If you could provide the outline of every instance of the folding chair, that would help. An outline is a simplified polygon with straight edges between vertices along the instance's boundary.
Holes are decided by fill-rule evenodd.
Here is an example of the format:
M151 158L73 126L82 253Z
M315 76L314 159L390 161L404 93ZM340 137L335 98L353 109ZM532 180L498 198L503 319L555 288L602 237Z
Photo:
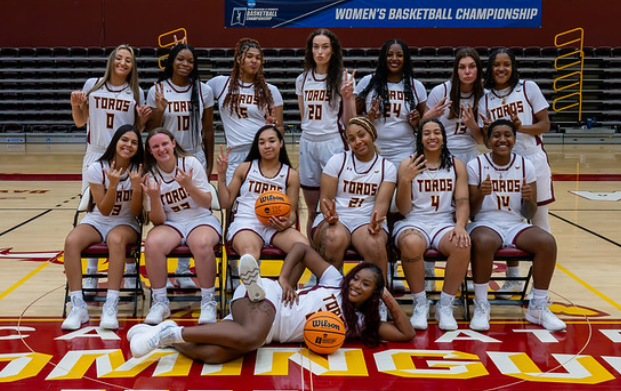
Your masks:
M126 252L126 257L133 260L136 265L136 273L125 273L123 278L134 278L136 285L130 288L125 288L121 284L119 302L133 302L133 317L137 316L138 301L138 297L145 298L140 277L139 269L142 235L142 223L139 221L140 232L138 234L136 243L127 245ZM81 258L108 258L109 254L108 248L105 243L98 243L89 246L81 251ZM100 287L98 283L96 288L82 288L83 297L86 302L106 302L107 287ZM82 196L79 204L74 215L74 227L78 225L81 213L86 213L91 202L90 190L88 187ZM66 303L71 301L69 294L69 286L66 282L65 290L65 294L62 317L66 317ZM95 278L98 280L107 277L104 273L89 274L83 271L82 278Z

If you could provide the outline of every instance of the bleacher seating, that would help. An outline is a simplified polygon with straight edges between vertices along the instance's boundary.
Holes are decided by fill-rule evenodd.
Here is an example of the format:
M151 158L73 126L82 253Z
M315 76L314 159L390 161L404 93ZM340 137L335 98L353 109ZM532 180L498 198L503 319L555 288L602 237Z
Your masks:
M114 48L91 47L19 48L6 47L0 49L0 131L5 132L20 129L25 132L43 132L45 125L49 130L70 129L73 124L69 97L72 90L80 89L87 78L103 76L105 69L107 57ZM621 128L619 112L621 95L621 47L584 47L583 117L595 116L599 125ZM303 70L304 48L265 48L265 70L266 80L280 88L284 101L285 124L297 127L300 121L294 80ZM553 80L563 72L554 69L554 61L558 55L570 53L573 49L550 47L513 47L522 77L536 81L550 102L560 95L553 90ZM411 47L412 58L415 75L429 91L435 85L449 78L454 54L457 47ZM231 70L233 50L228 48L198 48L199 64L202 79L207 80L216 75L229 74ZM142 88L147 92L159 75L158 57L167 54L167 49L141 47L135 49ZM356 77L358 79L374 71L379 52L379 48L346 48L344 58L347 70L357 70ZM554 126L563 128L577 125L577 110L571 109L556 113L550 110L550 116ZM484 63L493 47L476 47ZM222 129L218 120L215 129Z

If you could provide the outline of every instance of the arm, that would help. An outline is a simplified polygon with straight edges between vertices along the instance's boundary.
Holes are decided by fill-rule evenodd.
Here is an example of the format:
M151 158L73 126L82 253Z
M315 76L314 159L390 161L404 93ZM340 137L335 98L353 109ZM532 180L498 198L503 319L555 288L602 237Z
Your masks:
M150 117L146 124L146 130L150 131L154 129L163 125L163 116L169 102L165 98L163 92L163 83L154 83L154 87L153 94L151 90L149 92L149 98L153 95L153 102L155 107L152 108L152 112ZM150 99L148 99L149 104L152 104Z
M289 180L287 186L287 197L289 198L291 206L291 213L289 219L290 227L294 227L296 223L297 219L298 203L300 186L299 175L296 170L290 169Z
M275 122L275 125L282 135L284 136L285 132L284 122L283 115L283 106L275 106L273 109L273 114Z
M324 173L321 178L320 187L320 200L319 204L324 218L328 223L333 224L338 220L338 215L335 221L330 221L331 211L326 204L333 205L333 201L335 200L337 191L338 181L338 177L332 177Z
M305 109L304 99L303 95L298 95L298 105L300 114L300 118L302 122L304 120L305 116L304 107Z
M300 264L307 268L319 279L331 264L327 262L316 252L308 245L300 243L296 243L291 249L284 260L279 277L279 282L283 287L290 286L290 281L293 274Z
M416 156L416 154L411 158L406 158L401 163L398 170L398 177L396 198L395 202L399 211L402 215L405 215L411 211L412 205L412 182L416 177L420 173L428 169L425 167L426 161L424 155Z
M479 212L482 205L483 200L485 196L481 190L480 186L472 185L468 186L469 190L470 210L471 215L475 215Z
M78 91L71 92L72 117L76 126L81 127L85 125L87 121L89 116L87 98L83 91Z
M203 111L202 122L202 138L203 142L202 145L206 160L206 169L207 179L209 180L213 169L214 155L214 148L215 132L213 124L213 106L208 108Z
M222 208L230 209L233 205L241 187L243 180L244 173L248 171L250 162L242 162L235 170L232 179L228 186L226 184L226 167L222 173L218 167L218 197Z
M186 174L180 167L177 167L177 174L175 179L186 191L197 205L210 210L211 206L212 196L209 190L204 191L197 187L196 181L200 183L204 180L200 176L207 175L202 172L195 172L194 167L190 168ZM195 174L200 177L195 178ZM204 181L208 182L206 177ZM202 167L199 169L202 171Z
M538 205L536 201L537 199L537 192L536 181L527 184L525 178L522 183L522 197L521 214L529 220L533 218L537 210Z
M379 336L384 340L392 342L407 342L412 340L415 336L415 332L408 318L394 298L385 287L381 297L393 317L393 323L383 322L380 324L379 331Z
M535 114L535 123L531 125L522 125L520 120L519 124L516 123L517 131L523 133L533 135L540 135L549 131L550 127L550 123L547 109L545 109Z
M160 197L160 182L156 181L152 178L148 178L146 185L142 183L143 192L146 193L149 198L150 205L149 220L155 225L163 224L166 220L166 215Z
M132 194L130 204L130 210L133 216L137 217L141 215L143 207L143 190L141 185L145 181L146 175L142 176L142 164L140 164L136 172L129 171L129 176L132 186Z
M342 99L343 115L342 120L345 125L356 115L356 105L354 93L354 76L356 72L355 69L350 78L349 74L345 73L345 80L341 87L341 95Z
M449 240L458 247L468 247L470 244L470 238L466 230L466 225L468 222L470 214L469 199L469 194L467 178L467 171L465 165L459 159L455 159L456 184L453 196L455 207L455 212L456 222L455 227L449 232Z
M393 182L384 181L380 185L373 210L373 212L377 212L377 215L380 220L385 217L389 210L392 199L395 189L395 183Z
M461 118L460 119L463 124L469 129L473 137L477 144L483 144L484 142L482 130L479 126L475 117L474 112L470 103L466 106L462 105L460 107Z

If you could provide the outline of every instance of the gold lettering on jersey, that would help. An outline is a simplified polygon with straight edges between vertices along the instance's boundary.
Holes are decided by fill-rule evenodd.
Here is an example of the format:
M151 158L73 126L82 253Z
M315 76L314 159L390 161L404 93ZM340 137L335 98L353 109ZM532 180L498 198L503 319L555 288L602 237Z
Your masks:
M522 183L520 179L504 180L495 179L491 180L492 184L492 191L497 192L514 192L518 193L521 192L521 187Z
M172 204L177 203L184 200L190 196L187 193L184 188L179 188L160 195L161 200L164 205L168 205Z
M132 194L132 190L128 190L117 190L116 194L115 203L129 202L131 199Z
M326 91L324 90L308 90L304 91L305 96L305 100L306 102L313 101L329 101L326 97Z
M325 307L325 311L331 312L338 316L342 319L342 312L336 297L334 294L330 294L332 295L326 297L323 299ZM306 314L305 317L307 319L312 315L318 311L314 311L316 312L311 312Z
M239 103L241 104L252 105L258 105L258 98L254 96L256 95L244 94L238 94Z
M389 99L392 100L400 100L400 101L404 100L404 95L403 91L389 91Z
M249 181L249 191L253 192L257 194L261 194L266 191L270 190L274 190L285 191L282 187L272 183L267 183L258 181L250 180Z
M376 196L379 185L375 183L368 183L351 181L343 180L343 192L349 193L355 195Z
M94 96L95 106L97 109L112 110L125 112L129 112L130 108L130 101L126 100L104 97Z
M453 192L453 178L441 178L439 179L417 179L418 187L419 192Z
M524 107L522 101L515 102L511 102L503 105L497 108L489 109L492 119L495 120L500 118L511 117L511 112L518 114L524 113Z

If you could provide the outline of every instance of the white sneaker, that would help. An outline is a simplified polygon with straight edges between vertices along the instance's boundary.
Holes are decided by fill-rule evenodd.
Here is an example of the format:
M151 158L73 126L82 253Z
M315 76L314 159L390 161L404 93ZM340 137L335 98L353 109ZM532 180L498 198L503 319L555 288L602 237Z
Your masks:
M96 289L98 286L98 278L92 277L87 277L83 279L83 289ZM98 270L97 269L87 268L86 273L87 274L97 274ZM93 295L96 293L92 292L85 292L85 294Z
M400 291L405 291L405 285L403 281L399 276L397 267L396 269L395 267L393 275L388 274L388 281L389 285L392 289L393 292Z
M240 264L239 268L240 272L240 278L247 290L250 301L257 302L265 299L265 292L261 284L260 270L258 264L253 256L249 254L244 254L240 259Z
M130 349L134 357L140 358L148 354L158 348L171 345L176 342L174 339L174 334L175 330L178 326L174 322L170 321L162 324L162 325L150 327L149 329L141 328L139 333L134 333L130 342Z
M131 342L134 336L145 333L154 328L160 329L166 325L170 325L177 326L176 322L170 320L166 320L161 323L153 326L145 324L137 324L131 327L128 331L126 335L127 340Z
M450 331L457 330L458 326L453 314L453 309L452 300L449 305L443 306L440 301L436 304L435 313L435 318L438 322L439 328L444 331Z
M191 289L196 288L196 285L192 278L188 276L183 276L181 277L175 277L175 285L182 289ZM188 270L183 271L177 270L175 274L193 275L193 273Z
M164 318L166 318L170 316L169 302L167 298L165 301L155 301L152 305L150 309L148 314L145 319L145 323L152 325L156 325L162 322Z
M523 289L522 281L516 280L506 280L502 287L496 291L496 297L500 299L506 300L510 300L512 296L518 293L521 293Z
M474 291L474 284L473 280L467 280L466 286L467 292L473 293Z
M550 311L547 302L543 300L535 302L531 301L525 316L527 321L531 323L543 326L547 330L555 332L565 330L566 324Z
M62 324L61 329L64 330L76 330L80 328L82 324L88 322L89 318L87 306L85 302L77 298L71 298L71 309L68 315Z
M410 321L415 330L427 330L427 320L430 306L428 301L421 303L415 301L413 304L413 312Z
M425 280L424 284L425 288L425 292L432 292L436 291L436 281L434 280ZM435 270L436 269L425 269L425 277L436 277Z
M215 323L217 322L217 303L214 299L214 295L212 294L207 297L204 297L201 302L201 310L200 315L198 320L198 324L202 324Z
M166 288L169 289L175 289L175 285L173 284L169 278L167 278L166 284Z
M471 321L469 326L471 330L482 331L488 331L490 327L489 323L490 315L490 305L488 301L484 301L479 303L476 298L473 300L474 304L474 313Z
M115 330L119 328L117 317L118 307L118 298L115 300L106 300L103 306L102 311L99 327L112 330Z

